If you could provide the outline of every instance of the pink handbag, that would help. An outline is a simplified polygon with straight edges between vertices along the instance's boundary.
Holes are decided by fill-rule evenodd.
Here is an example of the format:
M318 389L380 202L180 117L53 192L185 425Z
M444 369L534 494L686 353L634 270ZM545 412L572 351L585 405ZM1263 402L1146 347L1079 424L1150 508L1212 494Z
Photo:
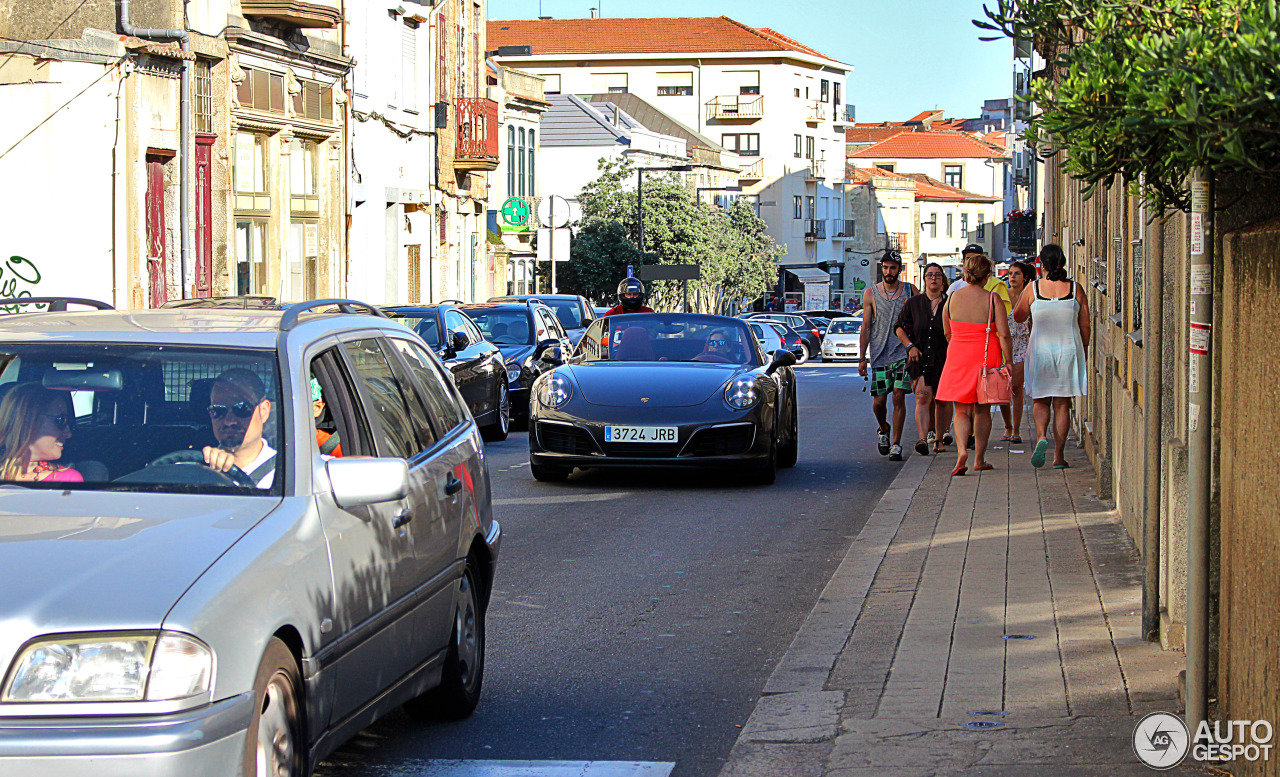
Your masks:
M1001 347L1001 366L994 368L988 368L988 351L994 320L995 293L990 293L989 318L984 337L984 356L980 369L980 376L977 391L977 404L990 404L1005 405L1011 403L1011 372L1009 366L1004 362L1003 349Z

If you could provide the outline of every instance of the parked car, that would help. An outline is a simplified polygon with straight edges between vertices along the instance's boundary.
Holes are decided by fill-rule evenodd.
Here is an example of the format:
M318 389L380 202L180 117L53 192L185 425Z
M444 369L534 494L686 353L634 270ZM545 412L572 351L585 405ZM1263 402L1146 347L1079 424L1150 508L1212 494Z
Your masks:
M778 350L792 350L785 342L785 331L781 325L772 322L762 321L747 321L748 325L752 331L763 352L767 354L776 352ZM799 348L792 351L793 355L798 354Z
M509 431L511 403L504 357L497 346L487 341L474 322L454 304L443 303L435 306L391 306L383 309L390 318L414 331L423 339L449 371L486 441L498 442L506 439Z
M798 415L793 355L788 351L764 354L747 323L727 317L684 313L617 314L594 322L567 362L560 366L556 348L545 356L556 368L536 379L530 418L530 468L538 481L563 481L575 467L716 466L737 468L759 483L774 483L777 468L795 466L798 448Z
M820 357L821 349L821 339L820 330L808 317L797 314L766 312L754 312L745 314L740 318L752 320L759 319L775 320L798 332L804 341L804 352L797 363L803 364L808 362L810 358Z
M838 318L833 320L827 329L822 348L823 359L837 361L849 359L856 360L861 357L860 342L862 319L860 316L855 318Z
M539 358L548 347L557 346L567 351L571 345L568 336L551 308L536 298L521 302L479 303L459 306L476 323L485 339L497 346L502 354L507 372L512 422L522 427L528 418L530 390L534 380L542 373L552 369Z
M796 356L798 364L808 360L809 354L804 337L800 333L781 322L769 319L760 319L759 322L767 325L774 329L783 341L785 347Z
M578 295L556 294L546 294L544 295L514 295L490 298L488 302L500 302L537 300L551 308L568 336L572 344L576 345L591 322L599 317L587 299Z
M844 317L852 317L859 314L850 311L837 309L827 309L825 310L811 310L801 311L801 315L807 316L811 318L824 318L829 320Z
M480 700L485 658L485 615L502 533L491 512L491 487L477 426L440 364L417 336L363 303L322 299L277 310L212 308L38 312L0 316L0 427L23 422L22 408L36 408L48 479L9 479L0 490L0 638L0 772L19 775L303 775L345 740L394 708L458 717L470 714ZM342 437L342 456L320 454L314 418L322 403ZM224 458L254 455L250 475Z

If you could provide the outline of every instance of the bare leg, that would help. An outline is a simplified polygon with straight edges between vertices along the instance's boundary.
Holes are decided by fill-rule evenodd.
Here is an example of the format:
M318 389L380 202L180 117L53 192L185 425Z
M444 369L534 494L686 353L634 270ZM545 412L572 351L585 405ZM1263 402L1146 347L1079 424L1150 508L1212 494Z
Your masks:
M1053 401L1054 417L1054 465L1065 464L1064 450L1069 430L1071 403L1071 397L1054 397Z
M1024 408L1024 393L1023 389L1024 379L1024 363L1019 362L1012 365L1012 372L1011 409L1013 422L1012 431L1013 436L1020 436L1020 432Z
M1014 434L1011 418L1011 408L1006 405L999 405L1000 411L1004 424L1006 435ZM990 415L989 409L986 414ZM979 461L981 458L979 455Z
M895 388L892 393L893 395L893 415L892 438L891 444L895 445L899 445L901 441L902 430L905 424L906 414L906 409L905 405L906 393L904 390Z
M957 467L965 466L967 461L967 450L963 441L967 439L971 431L973 423L973 416L975 405L966 403L954 402L955 411L954 420L955 435L957 446Z
M918 439L925 440L928 432L934 428L933 423L933 392L923 377L916 379L915 392L916 403L915 408L915 418L918 431Z
M936 401L933 403L935 410L935 429L938 433L937 436L935 449L943 447L942 440L942 434L951 426L953 411L953 403L940 401Z
M1047 440L1048 436L1048 430L1050 418L1051 402L1051 398L1037 398L1033 400L1033 413L1035 424L1037 441L1042 440Z
M872 397L873 412L878 422L880 432L887 434L889 430L889 426L886 415L887 409L887 395Z
M985 452L988 445L992 423L990 406L978 404L974 406L975 465L975 469L986 466Z

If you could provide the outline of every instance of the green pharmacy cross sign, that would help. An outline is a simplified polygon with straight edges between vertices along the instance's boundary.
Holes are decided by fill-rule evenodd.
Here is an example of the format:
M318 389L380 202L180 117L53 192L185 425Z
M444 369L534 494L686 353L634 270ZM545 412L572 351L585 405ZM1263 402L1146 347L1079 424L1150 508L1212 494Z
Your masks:
M504 221L507 225L516 226L527 226L530 215L530 209L528 204L523 198L515 197L509 197L504 202L500 211Z

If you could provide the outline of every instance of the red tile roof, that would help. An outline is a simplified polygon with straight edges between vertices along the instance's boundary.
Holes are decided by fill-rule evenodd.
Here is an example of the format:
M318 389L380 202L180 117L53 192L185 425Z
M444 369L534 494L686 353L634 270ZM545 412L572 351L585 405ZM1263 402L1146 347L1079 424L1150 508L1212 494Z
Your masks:
M974 193L955 187L946 184L925 174L908 173L904 176L916 181L917 199L952 201L958 202L965 201L975 201L998 202L999 198Z
M862 125L855 125L846 128L846 143L876 143L908 130L900 125L885 126L881 125L866 126Z
M862 184L870 182L872 178L882 177L889 178L905 178L907 177L879 167L859 168L848 166L846 170L846 179L854 183Z
M910 122L923 122L931 118L935 120L941 119L945 111L939 110L927 110L920 113L908 120Z
M605 54L793 51L833 61L838 61L771 29L750 27L726 16L687 18L605 18L493 20L486 23L489 48L522 45L530 45L534 56L564 54Z
M1000 158L1006 156L1005 152L998 150L990 145L965 133L950 131L925 131L921 132L903 132L853 153L850 157L883 159L898 158Z

